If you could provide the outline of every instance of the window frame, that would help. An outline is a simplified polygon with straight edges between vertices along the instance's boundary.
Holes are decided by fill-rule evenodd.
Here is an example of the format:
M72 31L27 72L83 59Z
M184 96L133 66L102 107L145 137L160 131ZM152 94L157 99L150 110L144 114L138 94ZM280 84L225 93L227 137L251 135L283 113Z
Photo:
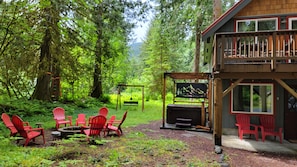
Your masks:
M297 21L297 17L290 17L289 19L288 17L289 24L288 25L288 29L291 30L292 30L292 23L293 21Z
M258 32L258 23L259 21L263 21L268 20L266 21L275 20L275 25L276 29L275 31L279 30L279 26L278 22L279 18L277 17L272 17L270 18L266 18L250 19L244 19L236 20L236 32L239 32L238 29L239 26L238 25L239 22L244 22L251 21L249 22L255 21L255 31L248 31L251 32Z
M256 86L271 86L271 95L270 93L271 102L270 106L271 108L271 112L264 112L254 111L253 106L254 108L253 101L253 96L254 92L252 91L250 91L250 111L234 111L233 106L234 108L234 99L233 95L234 89L233 91L234 87L231 91L230 104L231 104L230 109L231 114L237 114L241 113L255 115L274 115L274 84L272 83L240 83L235 87L242 86L250 86L250 90L253 90L253 87Z

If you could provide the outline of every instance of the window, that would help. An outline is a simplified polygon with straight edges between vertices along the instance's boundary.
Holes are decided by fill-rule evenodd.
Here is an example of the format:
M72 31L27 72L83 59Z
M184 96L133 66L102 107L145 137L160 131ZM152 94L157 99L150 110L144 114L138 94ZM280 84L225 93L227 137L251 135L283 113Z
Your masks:
M256 19L238 20L236 22L236 31L239 32L252 32L261 31L274 30L278 30L277 18L267 18L265 19Z
M234 113L240 113L261 114L273 114L273 84L263 84L259 83L261 84L240 84L235 87L232 91L231 94L231 101L232 103L231 108L231 112Z
M292 30L296 30L297 28L297 18L295 17L291 18L289 18L289 29Z

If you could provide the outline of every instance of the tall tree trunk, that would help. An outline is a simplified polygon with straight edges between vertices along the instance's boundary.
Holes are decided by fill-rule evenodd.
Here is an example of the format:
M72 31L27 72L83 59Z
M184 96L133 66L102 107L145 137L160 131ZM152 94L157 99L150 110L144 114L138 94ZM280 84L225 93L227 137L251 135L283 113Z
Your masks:
M103 95L102 86L102 71L101 67L102 62L103 50L102 42L103 36L101 19L102 17L102 11L100 7L100 5L97 10L98 14L96 19L97 23L97 39L95 51L95 62L93 78L93 88L91 93L91 97L98 98Z
M222 13L222 5L221 0L213 0L213 9L214 13L213 18L215 20L220 17L220 16Z
M50 82L51 78L50 67L50 62L51 58L50 47L51 36L50 31L49 29L46 29L45 35L43 39L43 42L41 46L40 57L40 61L39 68L40 74L37 79L37 83L35 87L35 89L32 96L32 99L36 99L45 101L49 101L51 100L50 95Z
M59 50L60 36L59 32L58 23L60 19L59 13L60 13L55 1L51 1L51 6L45 9L46 22L45 23L46 28L41 47L40 55L39 74L37 79L37 83L35 89L31 98L45 101L58 100L60 95L60 70L61 72L60 65L58 56ZM53 91L55 91L54 99L52 99ZM56 51L53 54L52 50ZM52 79L53 76L53 81Z
M96 57L94 70L93 79L93 87L91 95L91 97L99 98L103 94L102 89L102 80L101 73L102 75L101 64L102 60L101 57L102 53L101 52L101 48L99 47L101 44L101 42L99 38L97 41L98 48L96 49L99 49L95 54Z
M194 65L193 72L198 73L200 72L199 65L200 67L200 46L201 30L202 18L200 14L198 14L197 17L196 25L195 42L195 48Z

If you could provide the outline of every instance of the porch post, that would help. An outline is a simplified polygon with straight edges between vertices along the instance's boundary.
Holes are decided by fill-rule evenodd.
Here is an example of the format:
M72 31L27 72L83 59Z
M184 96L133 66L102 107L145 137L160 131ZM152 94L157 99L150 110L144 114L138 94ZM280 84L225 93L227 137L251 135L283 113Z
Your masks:
M162 126L164 129L165 125L165 106L166 96L165 98L166 94L166 73L164 73L163 80L163 90L162 95L163 99L163 103L162 118Z
M213 79L209 79L208 82L209 80L208 93L208 120L209 122L207 123L210 129L214 128L213 127Z
M215 145L222 146L222 96L222 79L220 78L215 78L214 81L214 127L213 136L215 144Z

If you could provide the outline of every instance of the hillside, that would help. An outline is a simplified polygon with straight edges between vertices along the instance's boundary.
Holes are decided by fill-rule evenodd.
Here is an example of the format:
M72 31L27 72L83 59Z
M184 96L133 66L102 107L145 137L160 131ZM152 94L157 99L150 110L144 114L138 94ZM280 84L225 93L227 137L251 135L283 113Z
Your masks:
M138 57L140 55L141 51L141 47L143 43L141 42L136 42L138 43L134 43L130 45L130 49L129 54L130 57Z

